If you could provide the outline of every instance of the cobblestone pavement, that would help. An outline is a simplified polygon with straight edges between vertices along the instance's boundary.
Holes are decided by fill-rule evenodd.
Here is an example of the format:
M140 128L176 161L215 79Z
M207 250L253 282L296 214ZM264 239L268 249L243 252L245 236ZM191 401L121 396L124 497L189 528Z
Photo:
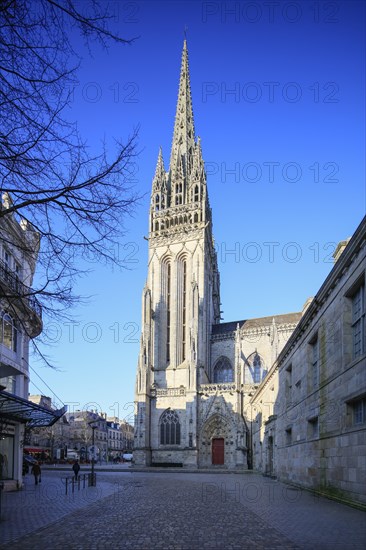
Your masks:
M100 480L97 473L97 487L89 487L81 481L79 491L75 484L73 493L69 484L67 496L65 489L65 478L72 479L71 470L54 472L42 469L42 483L35 487L33 475L24 476L24 489L16 492L3 492L2 497L0 531L0 544L10 542L26 534L31 533L54 522L76 510L83 508L115 492L115 480Z
M47 472L42 495L22 499L23 506L11 506L8 499L8 511L4 509L3 520L0 526L0 549L12 540L12 549L44 549L48 548L95 549L103 548L166 549L224 548L309 549L362 549L366 547L365 514L360 511L288 486L255 474L236 475L232 474L140 473L139 472L98 472L98 486L87 490L72 499L56 491L60 472ZM31 524L35 521L32 531L26 536L22 524L26 517ZM8 525L14 525L11 538ZM52 495L47 487L54 488Z

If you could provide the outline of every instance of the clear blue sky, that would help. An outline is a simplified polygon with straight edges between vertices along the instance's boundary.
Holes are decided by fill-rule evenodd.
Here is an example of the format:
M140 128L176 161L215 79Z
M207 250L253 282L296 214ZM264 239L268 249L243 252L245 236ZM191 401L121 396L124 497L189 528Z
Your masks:
M140 154L136 164L135 189L146 194L133 218L124 220L126 234L119 249L128 269L120 271L96 265L93 273L81 280L76 291L93 297L88 304L74 310L76 325L45 326L51 346L44 349L59 369L54 372L32 361L34 369L70 409L94 408L132 420L135 376L139 348L141 295L147 272L147 243L149 196L159 146L162 145L166 169L169 159L177 95L184 26L187 32L196 133L202 141L221 277L221 297L224 322L301 310L307 298L315 294L332 267L332 253L337 242L350 236L365 214L365 5L363 1L331 2L195 2L121 2L112 3L119 16L118 26L124 38L139 37L132 46L113 46L106 52L96 48L93 59L84 57L70 114L93 151L103 138L112 146L114 137L126 137L135 125L140 125L139 146ZM31 392L49 395L50 391L32 371Z

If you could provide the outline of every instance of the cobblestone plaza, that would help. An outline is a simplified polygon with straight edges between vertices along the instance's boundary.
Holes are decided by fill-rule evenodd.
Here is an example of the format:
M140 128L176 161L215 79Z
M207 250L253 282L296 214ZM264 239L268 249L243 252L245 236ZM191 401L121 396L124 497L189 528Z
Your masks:
M166 472L138 472L128 469L116 471L97 471L97 486L65 493L64 477L71 472L44 470L42 484L36 487L31 476L26 477L25 489L19 492L3 494L0 530L0 548L11 546L15 549L75 548L80 549L98 548L173 549L210 548L300 548L305 549L364 548L366 544L366 525L364 512L256 474L244 473L235 474Z

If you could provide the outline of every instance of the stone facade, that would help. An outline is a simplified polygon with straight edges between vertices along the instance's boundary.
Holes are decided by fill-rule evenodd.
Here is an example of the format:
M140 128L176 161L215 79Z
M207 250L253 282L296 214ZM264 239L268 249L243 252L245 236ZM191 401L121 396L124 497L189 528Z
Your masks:
M212 219L200 140L195 138L189 74L187 46L184 42L176 114L169 171L165 171L162 151L160 150L153 180L149 224L149 242L148 273L142 301L142 334L136 381L136 399L134 461L138 465L182 465L186 467L207 467L246 468L251 465L250 440L245 410L251 394L263 379L297 324L301 314L291 314L220 324L220 283L216 254L213 244Z
M10 214L0 218L0 391L5 393L1 399L6 400L6 394L24 399L28 399L29 375L29 345L30 339L38 335L42 329L41 308L36 298L32 294L31 286L35 269L39 243L39 237L31 225L24 220L20 220L14 215ZM22 486L22 447L24 435L24 423L2 413L4 407L0 406L0 479L5 483L5 489L15 489ZM12 204L9 195L3 194L0 210L6 210Z
M281 479L347 499L366 502L366 359L365 286L366 252L366 217L345 248L346 243L341 243L343 251L336 250L334 267L316 296L305 311L296 329L267 376L251 400L250 409L252 420L254 459L255 468Z

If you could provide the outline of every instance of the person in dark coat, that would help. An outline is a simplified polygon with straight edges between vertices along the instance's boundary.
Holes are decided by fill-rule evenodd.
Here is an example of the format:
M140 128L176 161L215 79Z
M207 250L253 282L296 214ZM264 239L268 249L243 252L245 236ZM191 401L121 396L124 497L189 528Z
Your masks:
M78 475L80 470L80 465L78 461L79 460L76 460L72 467L73 471L74 471L75 479L76 480L78 479Z
M40 466L38 462L34 463L36 464L33 464L31 473L34 475L35 483L35 485L39 485L38 484L41 480L41 470Z

